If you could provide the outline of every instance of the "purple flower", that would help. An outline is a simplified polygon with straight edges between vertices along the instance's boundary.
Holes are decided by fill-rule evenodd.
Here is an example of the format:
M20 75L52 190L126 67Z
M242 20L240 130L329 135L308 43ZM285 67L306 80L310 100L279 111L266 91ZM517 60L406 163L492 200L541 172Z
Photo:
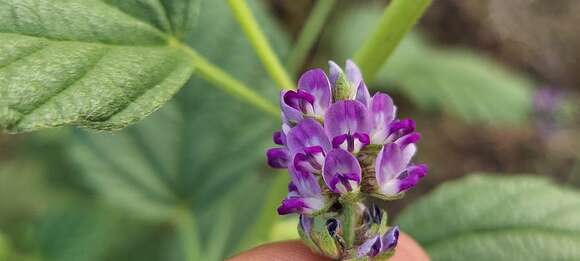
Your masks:
M292 179L288 187L289 193L286 199L284 199L278 209L278 214L283 215L292 213L305 214L312 214L323 209L325 205L325 201L322 192L321 188L316 177L311 173L290 167L289 169Z
M313 69L304 73L299 80L298 85L298 91L290 90L281 92L280 102L282 111L283 121L293 124L300 122L305 117L322 118L324 115L331 102L331 85L324 71L320 69Z
M287 144L291 158L295 167L300 170L315 173L321 171L326 154L331 148L330 142L322 126L316 121L312 119L305 119L289 131L287 138Z
M363 147L370 143L368 132L369 130L368 114L364 105L358 101L350 100L345 100L343 101L339 101L331 105L325 116L325 128L332 142L333 148L341 148L356 153Z
M423 164L417 165L409 165L411 159L414 155L416 151L416 147L413 143L419 136L407 136L409 137L397 143L391 143L384 146L377 156L375 167L375 172L378 189L377 193L389 197L395 197L415 186L419 181L423 177L427 174L427 166Z
M410 163L417 150L416 144L421 138L412 119L397 119L397 108L389 95L379 92L371 96L358 67L348 59L344 71L334 62L330 62L329 78L322 69L309 70L300 77L297 90L282 91L280 95L280 105L282 113L282 129L273 134L273 142L280 146L266 151L269 165L276 168L287 168L291 177L288 194L277 210L280 215L295 213L300 215L298 230L305 243L316 252L332 258L356 259L360 258L383 259L392 255L399 236L399 228L395 226L384 233L387 228L387 212L372 202L379 200L392 200L398 198L418 183L427 173L427 166L422 164L415 165Z
M323 177L326 184L331 191L337 193L344 194L351 191L358 191L361 178L361 168L356 158L350 152L340 149L334 149L328 153L324 165Z
M386 253L394 249L397 245L400 232L399 227L395 226L390 229L383 235L377 235L366 240L357 250L357 254L359 258L366 257L374 257L382 253Z

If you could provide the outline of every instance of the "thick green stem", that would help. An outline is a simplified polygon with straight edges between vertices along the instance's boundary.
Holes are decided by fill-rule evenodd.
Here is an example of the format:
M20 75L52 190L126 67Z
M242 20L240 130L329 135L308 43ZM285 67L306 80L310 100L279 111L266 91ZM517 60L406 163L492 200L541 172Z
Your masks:
M204 57L188 46L182 44L173 39L170 44L170 45L181 49L189 55L194 69L196 73L206 80L212 83L226 92L255 107L262 110L272 116L278 118L279 114L278 108L272 103L248 87L243 83L234 78L229 74L224 71L210 62Z
M245 0L228 0L228 3L233 12L235 17L242 28L246 36L254 48L255 52L261 60L266 70L281 89L294 89L294 84L290 77L281 64L278 58L274 52L264 34L261 30L257 22Z
M315 42L320 34L325 23L337 0L318 0L315 6L311 12L297 41L289 56L287 63L287 67L291 74L296 73L299 68L303 63Z
M196 220L195 218L189 209L185 207L178 207L175 212L174 221L175 229L179 237L182 244L182 248L185 260L188 261L194 261L201 260L201 242L198 236L199 236Z
M405 35L416 23L430 4L432 0L393 0L386 9L376 29L364 43L360 50L355 55L355 60L361 69L366 80L372 81L377 72L390 56Z

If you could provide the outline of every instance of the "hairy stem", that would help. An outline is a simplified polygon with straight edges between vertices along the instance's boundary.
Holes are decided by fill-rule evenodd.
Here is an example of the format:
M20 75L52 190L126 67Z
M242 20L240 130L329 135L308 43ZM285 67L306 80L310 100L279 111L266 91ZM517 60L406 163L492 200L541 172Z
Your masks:
M355 55L355 60L361 69L366 80L372 81L380 68L387 60L398 45L404 36L415 24L422 15L432 1L433 0L393 0L386 9L376 29L367 39L359 50Z
M261 60L266 70L281 89L294 89L293 81L281 64L277 56L271 47L263 32L261 31L257 22L245 0L228 0L228 4L233 12L235 17L242 28L246 36L254 48L255 52Z
M337 0L318 0L315 6L311 12L297 41L289 56L287 63L287 68L292 74L296 73L299 68L303 63L315 42L320 34L325 23Z

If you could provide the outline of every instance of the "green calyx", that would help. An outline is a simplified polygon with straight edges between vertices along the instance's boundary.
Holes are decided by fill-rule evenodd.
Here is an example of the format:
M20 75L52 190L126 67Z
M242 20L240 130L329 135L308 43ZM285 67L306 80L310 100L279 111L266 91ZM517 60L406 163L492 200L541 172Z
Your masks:
M341 71L338 76L336 83L332 91L334 101L348 100L352 99L355 95L356 91L356 86L352 86L348 81L345 74Z

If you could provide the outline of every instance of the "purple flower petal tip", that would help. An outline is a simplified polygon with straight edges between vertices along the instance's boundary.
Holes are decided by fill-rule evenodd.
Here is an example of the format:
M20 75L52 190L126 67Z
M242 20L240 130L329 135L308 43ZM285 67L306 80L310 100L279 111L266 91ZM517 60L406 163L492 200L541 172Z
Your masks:
M282 148L271 148L266 151L268 165L274 168L284 168L288 167L289 157L288 152L286 149Z
M281 204L278 208L277 211L279 215L284 215L294 213L300 213L304 211L304 210L307 206L303 199L301 198L288 198L284 200L283 200Z
M384 252L389 251L393 249L397 246L400 233L400 230L398 225L389 229L382 238L382 247L381 252Z
M280 131L277 131L273 133L273 142L278 145L284 145L285 143L285 138L284 134Z
M313 105L313 114L322 117L330 105L332 98L332 94L330 81L325 73L322 69L313 69L304 73L299 80L298 85L299 90L306 92L313 96L314 98L312 105Z

